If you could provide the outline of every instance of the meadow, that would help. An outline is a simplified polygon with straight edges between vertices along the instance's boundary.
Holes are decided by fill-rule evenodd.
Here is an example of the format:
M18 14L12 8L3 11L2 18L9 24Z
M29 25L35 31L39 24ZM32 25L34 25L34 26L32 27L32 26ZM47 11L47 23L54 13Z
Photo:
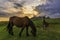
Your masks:
M1 21L0 24L0 40L60 40L60 19L46 19L46 20L49 24L48 28L46 29L48 30L43 30L42 25L42 20L41 19L40 19L33 20L34 23L37 29L37 36L35 37L34 38L30 32L31 30L29 27L29 32L30 36L28 37L26 37L26 30L24 29L22 36L23 37L19 37L19 33L21 29L22 28L18 28L14 26L13 31L14 29L14 36L9 35L6 28L8 24L8 22L6 21Z

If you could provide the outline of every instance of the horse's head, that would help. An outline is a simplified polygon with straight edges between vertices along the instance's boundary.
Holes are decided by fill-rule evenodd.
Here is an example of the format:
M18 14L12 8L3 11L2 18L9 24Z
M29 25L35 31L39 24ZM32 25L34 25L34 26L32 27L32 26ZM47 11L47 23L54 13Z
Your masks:
M27 18L29 23L28 24L31 28L32 29L31 32L33 36L36 36L36 29L35 25L32 20L26 17Z

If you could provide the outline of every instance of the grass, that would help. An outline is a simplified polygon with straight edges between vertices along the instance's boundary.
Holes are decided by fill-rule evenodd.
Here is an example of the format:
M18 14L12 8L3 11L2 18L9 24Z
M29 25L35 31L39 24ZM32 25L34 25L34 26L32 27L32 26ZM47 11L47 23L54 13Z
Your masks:
M30 36L28 37L26 37L26 30L24 29L22 36L23 37L19 37L19 33L21 29L20 27L20 29L16 27L12 28L14 29L14 34L16 35L13 36L9 35L6 29L6 27L8 23L9 22L0 22L0 40L60 40L60 19L46 19L46 20L49 24L49 26L47 30L43 30L42 27L42 20L41 19L39 20L40 19L34 20L33 21L37 29L37 36L35 37L34 38L30 32L31 29L29 27L29 32Z

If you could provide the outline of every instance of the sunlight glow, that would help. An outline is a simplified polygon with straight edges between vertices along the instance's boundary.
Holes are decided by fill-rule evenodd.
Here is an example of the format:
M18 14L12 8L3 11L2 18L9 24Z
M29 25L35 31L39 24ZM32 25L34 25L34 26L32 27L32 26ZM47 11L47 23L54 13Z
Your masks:
M31 18L35 16L38 15L38 12L33 9L32 7L28 6L26 7L24 7L22 8L23 16L29 16L27 17Z
M8 21L9 19L8 18L0 17L0 21Z

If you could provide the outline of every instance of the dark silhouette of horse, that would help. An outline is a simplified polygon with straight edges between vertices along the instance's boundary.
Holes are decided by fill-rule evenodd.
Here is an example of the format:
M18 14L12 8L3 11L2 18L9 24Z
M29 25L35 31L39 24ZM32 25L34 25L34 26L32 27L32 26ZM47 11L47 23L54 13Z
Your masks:
M43 29L47 29L47 28L49 24L50 23L46 22L45 17L44 15L43 20Z
M28 29L28 27L31 27L32 30L31 31L32 35L35 36L36 36L36 28L33 22L32 23L32 19L31 21L27 16L23 17L22 17L12 16L14 17L10 17L9 22L7 27L8 31L8 32L10 35L14 35L13 32L13 28L14 24L16 27L20 27L21 29L20 33L19 34L20 37L22 33L25 27L26 27L26 35L29 36Z

